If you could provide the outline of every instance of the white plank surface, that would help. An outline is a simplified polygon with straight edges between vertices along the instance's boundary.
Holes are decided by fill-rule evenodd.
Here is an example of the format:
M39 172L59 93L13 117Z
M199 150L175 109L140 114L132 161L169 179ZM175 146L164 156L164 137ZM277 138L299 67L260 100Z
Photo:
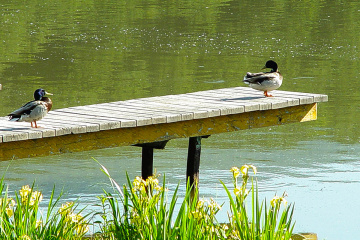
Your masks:
M10 122L7 117L0 117L0 143L5 142L59 136L69 134L76 134L121 128L136 127L154 124L158 124L206 118L240 113L254 111L263 111L318 102L325 102L329 99L327 95L284 91L275 90L270 93L275 97L265 98L262 92L244 87L236 87L234 88L229 88L174 95L135 99L123 101L57 109L49 112L46 117L37 123L41 128L36 129L30 127L30 123L18 122Z

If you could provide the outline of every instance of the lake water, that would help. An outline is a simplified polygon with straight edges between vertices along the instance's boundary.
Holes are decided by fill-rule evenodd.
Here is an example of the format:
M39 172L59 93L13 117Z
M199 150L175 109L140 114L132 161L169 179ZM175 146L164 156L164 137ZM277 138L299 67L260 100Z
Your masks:
M316 232L320 239L355 239L359 237L360 216L360 106L359 79L360 4L357 0L339 1L284 1L218 1L195 2L183 1L89 1L31 1L27 3L15 0L0 4L0 83L4 86L0 93L0 116L4 116L32 98L33 90L42 87L53 94L54 109L74 106L230 87L243 86L241 79L247 71L260 71L267 59L275 59L284 77L283 90L328 94L329 102L319 104L318 121L215 135L203 140L200 174L200 195L214 198L221 203L227 200L218 180L231 183L230 167L246 164L254 164L259 169L258 180L262 197L269 199L286 191L290 202L295 203L295 232ZM11 191L34 182L48 197L54 184L66 192L64 201L79 198L81 204L95 204L103 188L109 188L108 181L92 158L96 159L106 166L120 184L125 183L125 171L132 177L140 174L141 149L134 147L120 147L110 149L0 162L1 172L8 168L5 179ZM187 151L187 139L171 140L165 150L155 151L154 166L159 173L165 174L170 190L180 181L183 190ZM225 221L227 216L224 212L219 218Z

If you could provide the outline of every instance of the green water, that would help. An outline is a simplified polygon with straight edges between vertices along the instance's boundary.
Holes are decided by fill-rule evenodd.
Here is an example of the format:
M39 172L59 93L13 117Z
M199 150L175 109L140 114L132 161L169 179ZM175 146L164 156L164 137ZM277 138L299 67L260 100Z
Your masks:
M247 163L255 164L259 169L259 180L264 196L270 198L276 193L288 192L290 202L295 202L296 232L317 232L320 239L354 239L358 232L360 208L358 201L360 194L360 142L359 74L360 6L359 1L286 1L282 0L266 1L138 1L39 1L3 1L0 5L0 82L4 87L0 92L0 116L4 116L31 99L34 90L41 87L53 94L54 109L73 106L229 87L243 86L241 79L247 71L260 71L267 59L277 60L284 79L281 90L329 94L329 102L319 104L318 121L217 135L204 140L200 176L202 195L215 197L220 203L225 197L218 180L230 181L229 168ZM123 183L125 170L133 177L140 171L140 149L133 147L119 148L41 158L25 159L0 163L0 168L4 169L10 164L6 179L12 188L31 183L35 178L40 188L49 191L55 183L68 191L68 199L80 196L83 202L97 202L93 195L100 194L107 181L90 157L96 157ZM184 178L186 162L187 140L174 140L169 143L166 150L156 152L154 165L159 173L166 173L171 187Z

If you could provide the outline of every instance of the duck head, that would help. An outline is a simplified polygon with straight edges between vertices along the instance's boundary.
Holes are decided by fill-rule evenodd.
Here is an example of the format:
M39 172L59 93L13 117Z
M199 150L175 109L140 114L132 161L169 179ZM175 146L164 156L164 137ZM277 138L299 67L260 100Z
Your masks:
M40 89L35 90L34 95L34 99L37 100L41 100L43 96L44 97L46 95L54 95L50 93L45 91L45 90L40 88Z
M271 72L276 72L278 70L278 66L276 62L272 60L268 60L265 65L262 69L269 68L271 69Z

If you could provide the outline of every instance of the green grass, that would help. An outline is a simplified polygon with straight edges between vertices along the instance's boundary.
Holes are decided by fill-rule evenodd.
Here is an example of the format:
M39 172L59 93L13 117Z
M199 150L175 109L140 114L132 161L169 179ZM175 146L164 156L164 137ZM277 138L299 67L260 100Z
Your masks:
M294 208L292 204L287 204L284 196L276 196L268 202L259 200L256 176L256 168L251 165L245 165L240 169L235 167L231 169L233 182L233 186L230 190L222 181L221 183L227 195L230 206L229 218L227 223L219 223L215 215L223 208L212 199L199 198L197 188L192 192L192 186L187 186L184 199L179 202L178 185L171 195L166 187L166 180L164 175L161 185L157 176L149 177L146 181L137 176L133 181L127 176L127 184L121 188L116 182L105 167L99 163L103 172L107 175L113 187L113 193L105 191L103 195L99 197L99 208L98 212L82 216L81 213L84 209L77 211L77 204L72 202L60 205L59 202L62 196L62 191L56 199L54 186L44 217L39 205L43 198L42 192L34 190L34 186L23 186L21 190L15 192L13 197L8 197L8 190L4 184L4 177L0 182L0 239L84 239L93 218L100 219L91 224L98 226L99 232L85 238L98 239L145 239L149 240L178 239L184 240L197 239L211 240L220 239L267 240L290 239L294 226L292 219ZM249 174L252 169L253 174Z

